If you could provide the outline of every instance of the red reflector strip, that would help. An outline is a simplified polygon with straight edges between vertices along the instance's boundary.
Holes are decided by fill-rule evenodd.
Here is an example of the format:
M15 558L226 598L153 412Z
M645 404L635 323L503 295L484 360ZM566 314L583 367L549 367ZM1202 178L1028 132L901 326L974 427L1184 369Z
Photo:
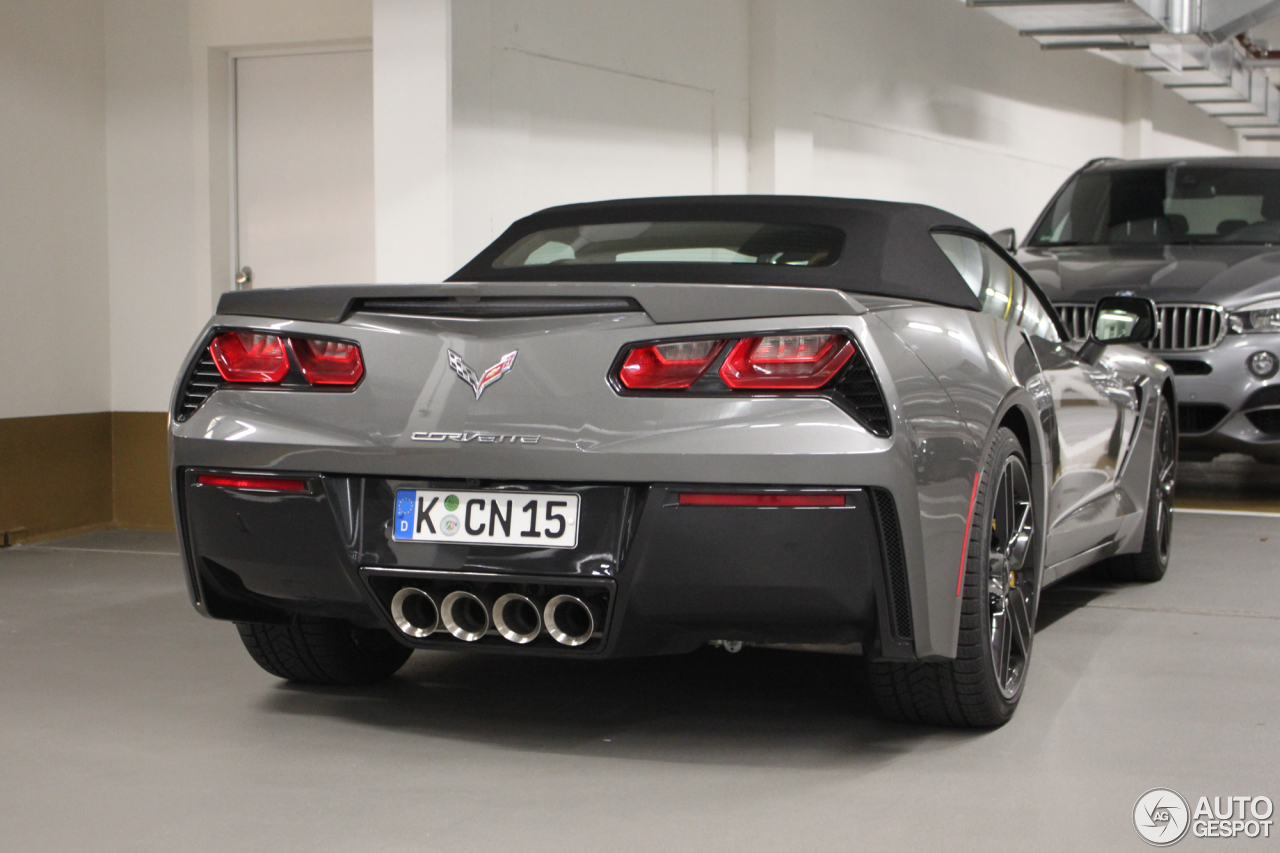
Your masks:
M970 534L978 489L981 475L981 470L975 476L968 515L965 527L958 581L956 591L957 597L961 596L965 573Z
M846 502L844 494L730 494L680 493L679 498L679 506L742 506L765 507L821 507L844 506Z
M216 486L230 488L269 491L292 492L306 491L308 487L306 481L298 479L289 479L273 477L247 477L216 475L199 475L198 480L199 485Z

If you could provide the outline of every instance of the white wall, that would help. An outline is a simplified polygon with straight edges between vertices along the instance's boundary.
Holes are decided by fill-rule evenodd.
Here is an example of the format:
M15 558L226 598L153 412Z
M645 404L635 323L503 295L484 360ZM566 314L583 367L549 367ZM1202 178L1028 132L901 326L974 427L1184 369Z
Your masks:
M190 25L187 34L192 84L192 138L195 178L193 205L196 233L194 267L189 273L197 280L200 323L207 319L218 294L230 288L234 273L230 253L229 124L228 62L233 52L252 49L287 50L316 45L369 44L372 37L372 0L185 0L189 7ZM193 337L200 324L190 331Z
M196 242L194 196L196 182L192 144L193 98L188 39L189 19L187 5L166 0L107 0L105 7L106 41L106 131L111 359L110 407L117 411L163 411L181 359L191 345L202 305L193 281Z
M1131 158L1146 158L1230 155L1240 153L1266 153L1246 149L1250 144L1241 141L1236 131L1186 101L1145 74L1129 71L1125 78L1126 116L1127 121L1124 156Z
M0 417L20 417L102 411L109 408L109 325L108 321L103 18L101 0L8 0L0 5L0 192Z
M456 269L517 218L548 205L626 196L746 191L748 4L739 0L466 0L453 3L453 141L451 165L454 249L446 267Z
M376 267L378 282L438 281L451 272L449 264L452 244L450 151L452 147L451 81L452 69L450 0L378 0L375 4L374 119L374 155Z
M436 131L449 137L440 160L380 169L380 183L403 197L433 174L418 200L449 205L452 252L395 224L396 212L380 203L379 230L412 278L437 277L462 264L516 218L548 205L630 195L745 192L813 193L918 201L947 208L989 230L1014 225L1023 233L1050 195L1069 174L1090 158L1236 153L1236 134L1134 71L1089 54L1045 51L986 14L949 0L467 0L451 4L451 104L432 108ZM373 14L392 25L409 0L378 0ZM405 75L401 102L413 103L412 84ZM383 72L381 86L393 86L394 73ZM397 279L390 266L381 280Z
M813 109L817 192L920 202L947 209L989 230L1015 225L1021 235L1051 194L1070 173L1092 157L1122 154L1125 68L1091 55L1045 51L985 13L945 0L860 0L856 2L813 1L823 20L815 32L813 59L816 92Z
M400 38L398 50L419 77L384 62L374 79L406 109L430 103L439 152L392 145L395 115L379 139L379 181L420 206L378 203L379 254L399 258L384 278L437 278L457 267L518 217L550 204L617 196L684 193L809 192L923 201L948 208L988 229L1016 225L1021 232L1061 179L1091 156L1157 156L1237 151L1236 134L1136 73L1091 55L1045 52L989 16L951 0L304 0L10 0L0 7L0 242L0 417L109 409L164 411L179 361L230 279L227 62L234 50L370 42L392 14L430 7L449 18L448 40ZM435 242L422 229L423 204L436 218Z
M230 53L238 49L286 49L306 45L369 41L372 30L371 0L97 0L106 18L106 169L109 217L100 232L105 245L109 234L111 338L110 379L102 378L97 408L121 411L164 411L181 361L213 309L215 294L227 289L230 280L229 173L226 86ZM105 319L95 324L105 337ZM106 317L106 289L101 298Z

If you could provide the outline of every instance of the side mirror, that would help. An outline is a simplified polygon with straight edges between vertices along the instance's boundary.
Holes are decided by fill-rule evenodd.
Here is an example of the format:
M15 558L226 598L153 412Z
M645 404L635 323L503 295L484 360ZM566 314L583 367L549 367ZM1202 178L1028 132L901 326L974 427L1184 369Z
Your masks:
M998 245L1010 252L1014 251L1017 245L1016 232L1014 228L1006 228L991 233L990 236Z
M1150 299L1128 296L1113 296L1099 300L1095 308L1091 338L1101 344L1140 344L1154 339L1158 331L1158 324L1155 303Z
M1080 350L1080 359L1093 364L1107 345L1116 344L1138 344L1145 343L1155 338L1159 330L1158 316L1154 302L1145 298L1129 296L1113 296L1100 299L1095 306L1089 340Z

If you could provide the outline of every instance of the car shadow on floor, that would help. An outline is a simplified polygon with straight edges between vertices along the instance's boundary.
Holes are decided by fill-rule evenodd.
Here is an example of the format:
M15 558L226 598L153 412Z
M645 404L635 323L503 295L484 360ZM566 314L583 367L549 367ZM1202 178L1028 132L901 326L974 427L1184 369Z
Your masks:
M1091 574L1088 569L1076 573L1042 591L1036 618L1035 632L1038 634L1067 616L1097 600L1126 587L1126 584L1102 580Z
M675 762L794 767L874 767L915 749L967 742L983 733L888 723L878 717L865 680L865 663L854 657L748 648L735 655L708 648L687 655L595 662L419 651L388 684L357 690L281 686L264 701L267 710L278 713L343 717L355 723L523 750Z
M749 648L737 654L707 648L685 655L604 661L582 661L473 653L417 652L395 678L385 684L366 688L329 688L280 684L263 702L268 712L345 719L352 723L523 750L680 762L795 767L872 767L918 749L946 748L990 733L884 722L878 715L867 682L866 662L859 657ZM1037 634L1091 602L1125 586L1102 581L1083 571L1043 591L1036 627Z

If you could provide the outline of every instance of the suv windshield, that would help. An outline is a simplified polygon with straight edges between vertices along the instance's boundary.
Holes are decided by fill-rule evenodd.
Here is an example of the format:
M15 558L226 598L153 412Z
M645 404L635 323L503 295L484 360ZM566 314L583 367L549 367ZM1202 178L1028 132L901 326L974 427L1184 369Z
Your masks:
M754 222L698 221L672 222L668 221L579 225L538 231L519 240L492 263L498 269L556 264L561 265L647 263L761 264L812 267L831 265L837 259L844 235L838 228L816 225L769 224Z
M1280 170L1258 168L1173 166L1169 167L1121 169L1081 174L1072 180L1050 206L1032 233L1029 246L1148 244L1267 244L1280 242Z

